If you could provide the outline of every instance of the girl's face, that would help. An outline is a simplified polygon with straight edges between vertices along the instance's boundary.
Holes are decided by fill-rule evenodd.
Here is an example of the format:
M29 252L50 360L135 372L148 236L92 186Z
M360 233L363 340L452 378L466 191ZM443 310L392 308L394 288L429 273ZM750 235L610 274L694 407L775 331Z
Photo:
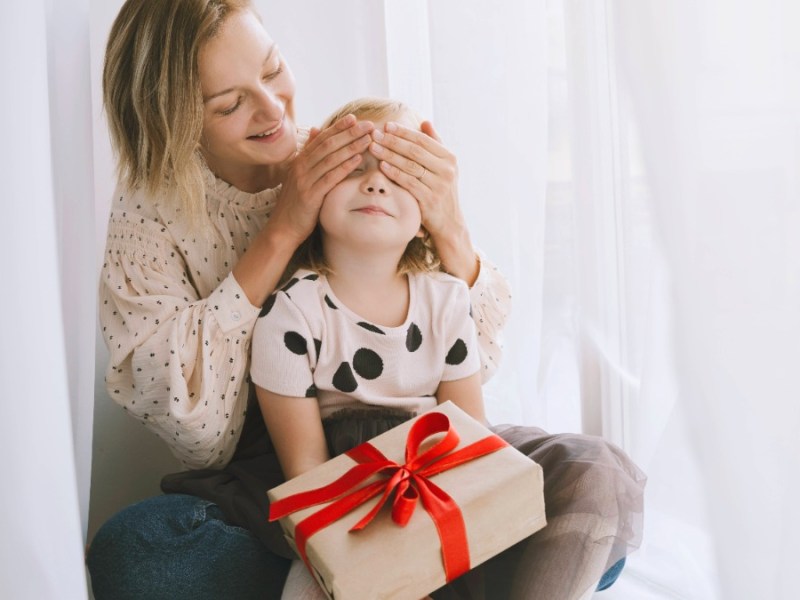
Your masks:
M398 250L401 255L409 241L421 234L421 214L418 202L410 193L390 180L380 171L377 159L367 151L361 155L362 161L356 169L326 195L320 211L319 220L323 235L323 244L326 254L336 245L379 251L383 249ZM384 122L375 121L376 128L383 129Z
M267 186L268 170L263 166L280 164L293 156L297 146L296 133L293 115L294 80L276 45L271 39L256 16L250 10L241 10L229 16L216 36L209 40L199 53L199 71L204 103L204 122L201 150L210 169L218 176L244 191L259 191Z

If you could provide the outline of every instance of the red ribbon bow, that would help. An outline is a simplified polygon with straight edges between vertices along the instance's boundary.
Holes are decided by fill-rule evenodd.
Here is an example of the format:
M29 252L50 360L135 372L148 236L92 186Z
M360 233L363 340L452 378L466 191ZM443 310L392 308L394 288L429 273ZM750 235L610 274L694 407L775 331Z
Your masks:
M441 542L442 555L447 581L451 581L470 570L469 552L464 521L460 508L448 494L427 478L505 447L507 443L497 436L491 435L452 453L460 438L446 415L440 412L430 412L419 417L408 433L405 454L405 464L400 465L390 460L368 442L345 453L358 464L331 484L287 497L271 503L269 520L273 521L299 510L330 501L335 501L299 522L295 529L295 540L298 552L306 564L310 568L305 549L308 538L382 492L381 498L367 515L352 527L350 531L362 530L371 521L393 493L392 518L398 525L405 526L413 514L418 498L434 522ZM429 436L444 432L445 436L420 455L419 448ZM378 472L388 477L359 488L352 489Z

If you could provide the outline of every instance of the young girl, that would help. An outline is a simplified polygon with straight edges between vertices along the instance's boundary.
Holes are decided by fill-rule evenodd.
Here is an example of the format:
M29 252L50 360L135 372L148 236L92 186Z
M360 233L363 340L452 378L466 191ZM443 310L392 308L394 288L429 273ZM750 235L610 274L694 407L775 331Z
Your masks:
M266 302L253 332L251 377L256 385L260 407L286 477L291 478L345 450L340 439L331 439L333 449L329 451L322 423L391 417L409 418L449 398L477 419L484 420L475 327L471 318L468 288L464 282L439 271L437 256L422 227L419 205L410 193L392 182L380 171L377 159L366 152L360 165L328 193L320 211L318 228L298 252L292 266L299 267L285 286ZM391 118L410 128L419 128L419 120L401 103L378 99L364 99L346 105L328 120L329 124L350 113L382 126Z
M485 422L475 334L466 284L436 270L436 255L420 225L420 210L413 196L383 175L378 160L366 152L359 167L325 196L316 230L296 254L294 265L298 267L286 284L265 303L253 332L251 372L261 411L285 476L290 479L448 399L477 419ZM580 435L549 435L537 428L504 426L491 429L544 468L548 526L438 591L434 597L574 599L591 596L596 586L602 589L615 581L627 550L637 544L644 478L622 451L599 438ZM329 123L349 113L375 123L382 130L391 120L415 129L418 122L412 112L399 102L365 98L346 105L329 118ZM296 561L283 595L288 598L323 597Z

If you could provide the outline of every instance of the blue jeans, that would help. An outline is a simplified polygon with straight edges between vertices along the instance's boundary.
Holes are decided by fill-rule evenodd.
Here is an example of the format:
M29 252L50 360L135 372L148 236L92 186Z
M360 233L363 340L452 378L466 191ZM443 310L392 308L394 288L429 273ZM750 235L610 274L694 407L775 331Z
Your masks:
M168 494L148 499L123 509L102 526L91 542L87 557L87 563L96 600L158 600L279 599L290 564L289 560L273 554L249 531L226 523L219 508L208 501L190 495Z
M206 500L183 494L168 494L148 499L124 509L103 525L92 540L87 556L87 563L96 600L163 600L279 599L290 564L288 560L272 553L249 531L226 523L219 508ZM598 590L606 589L616 581L625 563L624 558L607 570L598 586Z

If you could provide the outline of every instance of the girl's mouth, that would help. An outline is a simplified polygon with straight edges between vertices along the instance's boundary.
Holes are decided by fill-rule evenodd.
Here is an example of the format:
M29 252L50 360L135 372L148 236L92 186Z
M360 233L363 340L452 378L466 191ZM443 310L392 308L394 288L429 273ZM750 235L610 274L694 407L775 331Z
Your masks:
M378 206L373 205L369 205L356 209L356 211L364 214L380 216L390 216L389 213L382 208Z

